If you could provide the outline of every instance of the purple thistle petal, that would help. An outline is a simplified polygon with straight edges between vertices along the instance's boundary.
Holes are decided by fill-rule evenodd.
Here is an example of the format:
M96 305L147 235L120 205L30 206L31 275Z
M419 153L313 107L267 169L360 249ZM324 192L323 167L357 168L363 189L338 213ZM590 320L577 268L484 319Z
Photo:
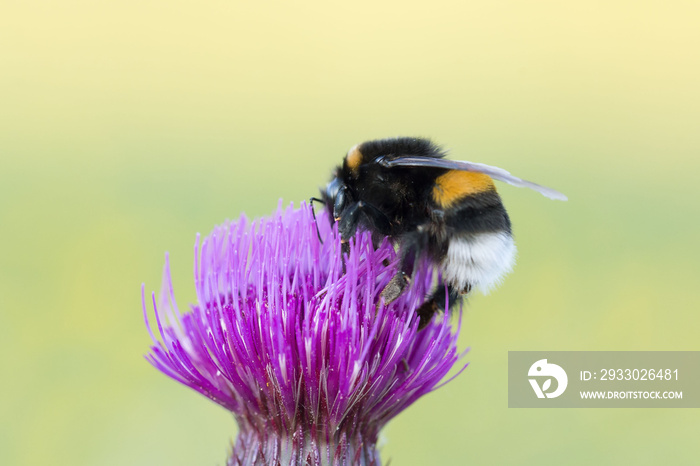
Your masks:
M338 231L319 215L318 232L310 207L304 205L299 209L281 208L271 217L248 222L245 218L216 227L208 237L196 240L194 270L197 303L187 312L181 314L175 299L167 254L159 300L151 295L160 339L153 333L147 314L145 292L142 286L143 316L154 344L146 358L157 369L233 412L241 429L228 464L381 464L376 449L377 432L391 419L417 399L435 389L464 354L457 351L458 326L454 331L448 319L435 319L419 332L416 311L433 287L435 271L426 261L418 264L409 288L391 305L380 304L379 295L396 271L397 254L386 239L376 250L368 233L358 234L350 243L350 249L344 261Z

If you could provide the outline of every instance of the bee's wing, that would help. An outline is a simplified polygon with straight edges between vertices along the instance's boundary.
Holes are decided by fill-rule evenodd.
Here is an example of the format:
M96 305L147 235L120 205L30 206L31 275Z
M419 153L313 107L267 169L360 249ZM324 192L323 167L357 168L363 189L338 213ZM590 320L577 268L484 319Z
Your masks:
M551 199L565 201L568 199L565 195L553 189L530 182L514 176L507 171L497 167L479 163L464 161L455 161L438 158L428 157L402 157L391 160L384 159L377 162L388 168L395 167L431 167L483 173L493 178L510 184L519 187L524 187L532 189Z

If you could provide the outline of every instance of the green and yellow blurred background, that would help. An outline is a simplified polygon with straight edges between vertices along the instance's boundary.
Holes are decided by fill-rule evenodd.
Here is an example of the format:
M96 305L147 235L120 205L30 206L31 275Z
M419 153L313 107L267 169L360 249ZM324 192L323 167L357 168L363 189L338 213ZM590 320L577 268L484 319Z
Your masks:
M513 219L520 254L516 270L496 293L470 299L461 345L472 347L470 368L453 383L419 401L384 429L382 456L396 465L531 464L697 464L700 411L691 409L519 410L507 408L507 351L512 350L700 350L699 246L700 94L700 3L693 1L479 1L385 2L89 1L4 1L0 6L0 419L0 465L222 465L237 427L228 412L153 370L142 357L150 344L141 316L140 284L158 290L165 251L171 252L176 293L182 303L193 300L192 255L195 235L243 212L253 217L270 213L278 202L308 200L350 146L366 139L399 135L426 135L450 148L452 157L489 163L567 193L569 203L552 202L531 191L502 186L500 190Z

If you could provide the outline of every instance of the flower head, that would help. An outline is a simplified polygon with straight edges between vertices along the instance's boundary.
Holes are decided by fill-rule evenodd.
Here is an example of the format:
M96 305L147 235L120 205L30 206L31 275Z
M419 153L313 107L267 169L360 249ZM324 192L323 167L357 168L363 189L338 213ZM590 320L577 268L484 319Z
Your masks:
M228 464L381 464L376 449L378 432L387 422L420 397L436 388L460 357L456 344L459 328L453 330L448 319L435 319L420 332L415 311L431 289L434 271L427 262L417 265L411 285L397 300L385 307L378 296L396 271L397 255L387 240L375 249L369 233L358 234L350 243L349 252L344 259L338 233L323 220L315 221L310 207L279 209L274 216L249 223L245 218L219 226L200 243L197 237L194 268L197 303L181 314L175 301L167 256L160 299L152 298L160 338L156 338L148 322L146 301L142 288L144 315L154 343L146 359L160 371L233 412L240 430Z

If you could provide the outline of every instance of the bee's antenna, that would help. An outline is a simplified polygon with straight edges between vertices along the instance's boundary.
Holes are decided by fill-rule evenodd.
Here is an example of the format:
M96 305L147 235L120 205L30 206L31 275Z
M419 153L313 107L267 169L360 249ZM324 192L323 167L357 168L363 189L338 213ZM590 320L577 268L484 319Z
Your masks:
M317 232L318 238L321 244L323 244L323 242L318 225L314 207L314 202L319 202L324 204L325 205L324 201L315 197L311 197L309 201L312 210L312 214L316 228Z

